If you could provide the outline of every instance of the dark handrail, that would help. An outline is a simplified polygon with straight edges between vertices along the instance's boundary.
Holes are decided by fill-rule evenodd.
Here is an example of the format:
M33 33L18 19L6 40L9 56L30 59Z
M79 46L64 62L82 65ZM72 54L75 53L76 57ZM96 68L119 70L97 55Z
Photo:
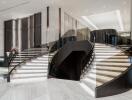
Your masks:
M11 63L14 59L16 55L18 52L14 49L12 50L11 51L9 55L8 66L9 69Z

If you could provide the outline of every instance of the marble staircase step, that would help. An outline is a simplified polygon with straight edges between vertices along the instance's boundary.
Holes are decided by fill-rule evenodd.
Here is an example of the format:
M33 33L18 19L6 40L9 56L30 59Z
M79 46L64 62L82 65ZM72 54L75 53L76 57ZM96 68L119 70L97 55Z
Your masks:
M122 72L117 72L105 70L101 70L93 69L89 72L92 73L93 73L97 75L98 74L103 76L107 76L114 77L118 76L122 74Z
M47 75L47 73L17 73L13 74L11 78L13 79L20 78L25 78L38 77L46 77Z
M131 61L128 59L95 59L96 62L120 62L125 63L129 63Z
M128 68L126 67L118 67L106 66L96 66L97 71L98 70L102 70L113 71L120 71L118 72L124 71Z
M46 67L22 67L18 70L48 70L48 68Z
M40 67L47 68L47 65L27 65L23 64L25 65L21 65L21 68L39 68Z
M47 78L46 76L39 76L37 77L33 77L21 78L17 78L11 79L11 83L16 84L28 83L32 82L30 83L35 82L45 81Z
M95 56L125 56L125 54L123 53L95 53Z
M35 56L39 54L28 54L20 53L16 55L19 56Z
M18 70L14 73L20 74L18 73L47 73L47 70L45 69L33 69L35 70L30 69L26 70L28 69L16 69Z
M119 53L123 51L120 50L95 50L96 53Z
M40 60L36 59L38 60L34 60L30 61L33 62L36 63L34 62L38 63L40 62L41 63L48 63L48 60Z
M125 56L117 56L113 55L115 56L108 55L102 56L101 55L99 56L94 57L97 59L103 59L101 58L106 59L104 58L109 59L107 58L116 59L128 59L128 56L123 55Z
M34 56L27 56L29 55L25 56L24 55L20 56L16 56L15 59L16 57L19 58L32 58Z
M36 63L38 62L28 62L24 65L38 65L42 66L40 65L44 66L48 66L48 63L43 62L39 63L41 62Z
M115 67L113 66L124 67L128 67L132 64L128 63L117 63L113 62L109 63L105 62L97 62L96 65L99 66L111 66Z

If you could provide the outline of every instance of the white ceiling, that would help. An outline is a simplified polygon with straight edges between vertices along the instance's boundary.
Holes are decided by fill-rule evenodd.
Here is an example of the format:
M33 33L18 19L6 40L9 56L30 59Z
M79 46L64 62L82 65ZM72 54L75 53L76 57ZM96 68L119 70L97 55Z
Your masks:
M119 31L121 30L121 26L118 18L117 17L116 11L119 10L121 16L122 24L123 22L124 31L129 31L130 29L130 1L132 0L0 0L0 19L6 20L5 19L21 17L23 16L32 14L34 12L38 11L43 8L48 4L54 3L55 4L61 7L71 14L73 16L77 18L81 21L82 21L89 26L90 29L95 29L92 25L85 21L82 17L83 16L87 17L92 23L100 29L109 28L114 28L118 30Z
M15 18L19 18L27 16L39 11L40 11L48 5L53 4L53 0L0 0L0 19L3 20L7 20L13 18L13 19Z
M85 16L95 25L100 29L109 28L114 28L118 30L119 31L121 30L121 26L118 18L117 17L116 12L114 15L114 11L120 10L119 11L121 16L122 24L123 22L124 31L130 31L130 5L131 0L55 0L58 5L62 7L66 10L72 15L82 20L81 16ZM89 24L89 23L85 23L91 28L89 29L96 29Z

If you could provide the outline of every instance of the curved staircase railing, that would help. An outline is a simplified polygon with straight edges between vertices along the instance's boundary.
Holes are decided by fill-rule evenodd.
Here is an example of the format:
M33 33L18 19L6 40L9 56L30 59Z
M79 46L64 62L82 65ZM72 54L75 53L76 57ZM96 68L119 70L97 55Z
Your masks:
M81 78L82 78L87 74L91 67L89 66L91 66L93 62L95 57L95 53L94 49L95 45L95 35L93 33L93 41L91 41L93 45L93 46L89 54L90 59L89 60L87 64L82 71L82 73Z
M10 69L11 66L9 65L8 70L9 68L9 71L7 75L7 82L10 82L12 73L16 70L16 68L20 67L21 64L26 63L26 62L31 60L32 59L36 58L45 54L47 54L47 52L42 53L41 51L40 53L39 53L31 58L27 59L29 60L26 59L21 62L20 62L16 65L12 66L13 68ZM11 61L13 61L13 59L17 56L18 52L15 56L13 56ZM11 62L10 63L11 65Z

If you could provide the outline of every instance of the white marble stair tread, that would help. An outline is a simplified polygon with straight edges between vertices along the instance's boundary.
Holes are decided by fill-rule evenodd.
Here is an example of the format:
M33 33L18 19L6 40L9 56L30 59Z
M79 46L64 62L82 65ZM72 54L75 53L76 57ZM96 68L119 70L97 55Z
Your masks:
M113 78L114 77L104 76L100 75L96 75L96 77L93 76L96 74L93 73L89 73L91 74L87 75L87 78L92 78L90 79L96 80L96 86L98 86L102 85L107 82L111 81Z
M89 73L91 74L87 75L87 78L92 78L90 79L96 80L96 86L98 86L102 85L107 82L111 81L113 78L114 77L104 76L100 75L96 75L96 77L93 76L96 74L93 73Z
M35 56L39 54L31 53L33 54L30 54L26 53L28 54L20 53L16 55L21 56Z
M14 66L15 66L19 64L20 63L18 63L14 62L16 63L12 63L9 65Z
M118 72L110 71L102 70L92 69L90 72L97 74L100 74L106 76L110 76L114 77L118 76L123 72Z
M132 64L128 63L121 63L109 62L110 63L104 62L96 62L96 65L102 66L100 65L105 66L114 66L112 67L117 66L124 67L122 66L126 67L127 66L128 67Z
M20 63L24 61L21 60L13 60L12 63Z
M124 55L126 54L119 52L95 52L96 55L117 55L115 54L119 55L117 54Z
M31 61L32 62L40 63L38 62L43 63L48 63L50 61L46 60L41 60L37 59L36 61L36 59Z
M106 50L110 51L113 50L111 51L115 50L114 51L118 49L114 48L96 48L95 46L94 50Z
M96 62L101 62L99 61L106 62L122 62L125 63L123 62L129 63L131 61L128 59L110 59L112 58L107 59L103 59L99 58L101 59L96 59Z
M113 47L107 46L95 46L96 49L99 49L97 48L102 49L110 48L111 49L112 48L113 50Z
M95 50L96 53L119 53L123 51L120 50Z
M40 66L33 66L35 67L31 66L21 66L16 69L18 70L48 70L48 67ZM10 67L11 69L15 67L13 66Z
M30 51L32 52L28 51L30 52L26 51L24 52L19 52L19 54L39 54L34 52Z
M43 63L45 62L41 63L43 62L40 63L32 62L28 62L24 65L41 65L46 66L47 65L48 67L48 63Z
M124 56L126 55L122 56L115 56L117 55L111 56L112 55L105 56L107 55L103 56L99 55L101 56L97 56L94 58L99 59L105 58L109 59L107 58L116 59L128 59L128 56Z
M24 56L15 56L18 58L32 58L34 56L26 56L22 55Z
M24 51L26 52L21 52L19 53L25 54L29 53L30 54L34 54L32 53L36 54L43 53L48 53L48 51Z
M114 78L106 76L97 75L96 77L96 81L102 82L102 84L95 84L98 86L103 85L103 84L108 82L114 79Z
M128 68L126 67L117 67L105 66L96 66L96 69L104 70L117 71L124 71Z
M32 77L31 79L31 77L27 79L26 77L26 79L22 78L18 78L14 79L11 80L11 83L16 84L30 83L35 82L39 82L44 81L48 78L46 77L42 77L44 76L40 77Z
M48 68L47 65L21 65L21 68L32 68L30 67L34 68L38 68L40 67L44 68Z
M47 50L47 48L30 48L27 50Z
M12 79L17 78L27 78L40 77L46 77L47 75L47 73L30 73L26 74L24 73L22 74L16 73L11 76Z
M49 58L47 57L39 57L36 59L41 60L49 60Z
M32 73L36 73L34 72L39 73L44 73L42 72L47 73L47 70L45 69L34 69L36 70L28 69L29 70L25 69L16 69L18 70L14 73L29 73L27 72Z
M28 58L14 58L14 60L26 60L30 58Z
M41 57L49 57L49 58L54 56L50 55L44 55Z

